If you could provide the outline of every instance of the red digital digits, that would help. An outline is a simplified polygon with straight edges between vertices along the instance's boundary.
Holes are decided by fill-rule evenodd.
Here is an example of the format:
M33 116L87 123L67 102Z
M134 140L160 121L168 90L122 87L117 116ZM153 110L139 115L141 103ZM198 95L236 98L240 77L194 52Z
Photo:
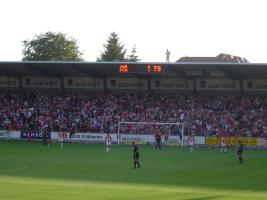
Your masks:
M158 73L162 71L162 66L160 65L152 65L154 66L148 65L147 67L147 71L150 72L154 72Z
M147 71L150 72L151 72L151 66L149 64L147 67Z
M119 73L128 73L128 65L126 64L120 64L119 69Z

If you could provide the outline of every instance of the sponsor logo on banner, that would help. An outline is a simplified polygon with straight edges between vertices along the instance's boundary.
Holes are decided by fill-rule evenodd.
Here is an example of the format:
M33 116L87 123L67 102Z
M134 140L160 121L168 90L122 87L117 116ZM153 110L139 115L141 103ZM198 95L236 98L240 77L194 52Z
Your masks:
M29 138L29 134L30 135L32 139L42 139L43 132L41 131L21 131L21 138L24 138L28 139ZM52 133L48 132L47 137L49 139L51 139L51 134Z
M104 89L104 84L102 79L96 79L92 77L67 77L65 78L64 79L64 88L70 88L75 89L73 88L88 89L93 89L95 88L100 89Z
M143 89L148 89L148 87L147 80L143 79L133 78L108 78L107 81L107 88L110 89Z
M243 80L243 86L245 91L267 91L267 79L247 79Z
M250 138L240 137L242 138L234 137L225 137L226 144L231 145L238 145L240 140L245 145L253 146L257 146L258 144L258 138ZM217 145L221 144L220 137L206 137L205 142L205 144L212 145Z
M4 138L8 136L8 133L7 132L3 130L4 131L0 131L0 138Z
M70 133L68 132L58 132L58 137L59 139L59 135L65 140L70 138Z
M142 135L126 134L121 134L121 140L124 142L130 142L134 141L140 143L152 143L156 140L155 139L153 135Z
M235 86L234 81L231 79L198 79L197 78L196 83L197 90L232 90L237 89Z
M61 87L60 80L59 78L43 77L22 77L22 86L25 88L59 88Z
M167 136L165 135L162 140L164 143L169 144L181 144L182 142L181 138L179 137L181 136Z
M259 138L258 141L259 146L263 146L261 147L267 146L267 138Z
M121 141L126 142L130 142L134 141L140 143L154 143L155 141L155 136L153 135L143 135L125 134L121 134ZM162 142L168 144L181 144L181 141L180 136L163 136L162 138Z
M212 145L216 145L221 144L220 138L218 137L206 137L206 141L205 144Z
M142 137L137 135L125 135L127 134L121 136L121 138L122 141L127 141L125 142L132 141L140 142L145 139L142 139Z
M10 88L19 87L19 79L14 77L0 76L0 88Z
M193 90L193 82L192 80L180 79L166 79L160 78L162 79L151 79L150 84L151 82L151 89L158 89L179 90Z
M106 134L96 133L74 133L71 137L72 140L79 140L94 141L105 141L105 138Z

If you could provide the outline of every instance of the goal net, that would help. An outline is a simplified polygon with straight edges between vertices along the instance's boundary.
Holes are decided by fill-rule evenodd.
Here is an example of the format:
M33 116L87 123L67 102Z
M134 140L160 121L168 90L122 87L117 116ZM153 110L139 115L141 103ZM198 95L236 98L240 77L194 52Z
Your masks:
M135 142L147 144L154 144L155 142L155 136L160 134L162 143L168 145L179 145L184 146L184 123L170 123L148 122L118 122L118 130L117 134L118 144L123 143L128 143Z

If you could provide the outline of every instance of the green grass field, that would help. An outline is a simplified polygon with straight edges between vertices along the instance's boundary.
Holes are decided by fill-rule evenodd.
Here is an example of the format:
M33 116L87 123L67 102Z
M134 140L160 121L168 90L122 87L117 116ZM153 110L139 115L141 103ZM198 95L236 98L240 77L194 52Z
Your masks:
M132 169L132 150L130 146L123 145L121 146L113 145L111 153L106 154L104 145L90 144L65 144L64 149L60 149L58 144L53 144L49 149L42 147L40 143L34 143L7 141L0 141L0 200L48 200L52 199L77 200L92 200L96 199L111 200L119 199L126 200L160 200L164 199L203 200L238 199L247 200L258 199L267 200L267 151L259 150L244 150L245 165L238 165L236 153L233 149L226 153L219 153L218 149L198 148L192 153L185 149L174 147L166 147L161 151L157 151L150 146L140 146L141 163L142 167L138 169Z

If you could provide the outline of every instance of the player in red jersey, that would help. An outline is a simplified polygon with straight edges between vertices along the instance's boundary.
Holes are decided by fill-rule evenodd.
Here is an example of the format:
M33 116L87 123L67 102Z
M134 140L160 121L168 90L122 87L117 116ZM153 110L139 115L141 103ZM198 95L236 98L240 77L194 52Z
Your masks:
M27 134L27 138L30 143L32 140L32 136L30 130Z
M64 142L63 144L64 140L64 134L62 133L58 133L58 140L60 144L60 148L63 149L63 148Z
M221 151L219 152L223 152L226 153L227 151L226 142L225 137L222 136L220 139L221 141Z
M193 150L195 143L195 139L193 134L192 134L188 136L188 142L187 140L188 143L190 152L193 152Z
M109 153L110 152L110 148L112 143L112 136L111 138L110 134L107 134L105 138L106 146L106 152Z

